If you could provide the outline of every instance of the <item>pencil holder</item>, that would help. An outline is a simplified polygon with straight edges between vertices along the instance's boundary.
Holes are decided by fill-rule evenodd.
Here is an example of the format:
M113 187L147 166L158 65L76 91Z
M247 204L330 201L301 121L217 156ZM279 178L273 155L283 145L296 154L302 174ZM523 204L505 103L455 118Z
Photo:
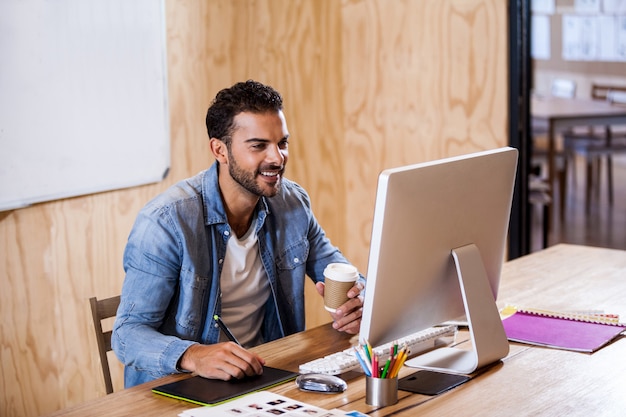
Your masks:
M374 406L388 406L397 403L398 399L398 378L382 378L366 377L366 404Z

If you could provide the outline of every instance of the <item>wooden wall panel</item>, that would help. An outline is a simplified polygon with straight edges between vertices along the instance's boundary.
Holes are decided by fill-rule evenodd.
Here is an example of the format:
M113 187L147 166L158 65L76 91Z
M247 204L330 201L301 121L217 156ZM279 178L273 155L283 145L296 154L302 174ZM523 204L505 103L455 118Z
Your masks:
M383 0L345 2L342 24L344 99L344 136L349 153L345 159L345 179L349 198L347 202L349 239L345 250L362 271L366 270L377 179L378 173L383 169L502 146L508 144L507 131L506 4L502 1L470 1L410 0L394 3L394 8Z
M271 84L283 93L291 140L288 176L304 185L312 196L315 213L331 238L360 269L365 272L377 175L381 169L506 144L506 2L499 0L407 0L390 3L383 0L234 0L168 0L166 4L172 169L167 179L158 184L41 204L0 214L0 356L2 372L0 380L0 416L42 415L104 394L88 303L89 296L107 297L120 292L123 276L121 260L126 239L138 210L151 198L176 181L194 174L211 164L204 124L205 110L218 89L249 77ZM310 326L329 320L316 295L310 294L306 317ZM116 390L122 387L121 365L112 369Z

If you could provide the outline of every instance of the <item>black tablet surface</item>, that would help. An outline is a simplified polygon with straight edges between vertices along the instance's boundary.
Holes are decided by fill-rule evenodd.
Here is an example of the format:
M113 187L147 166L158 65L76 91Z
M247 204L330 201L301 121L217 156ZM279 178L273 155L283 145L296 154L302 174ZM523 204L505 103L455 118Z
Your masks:
M405 391L432 396L440 394L449 390L470 380L470 377L464 375L450 374L426 370L422 370L407 376L398 381L398 389Z
M187 401L201 405L215 405L251 392L262 390L296 378L297 373L270 367L264 367L263 374L257 376L227 381L212 379L208 379L198 376L159 386L152 389L153 392L159 394Z

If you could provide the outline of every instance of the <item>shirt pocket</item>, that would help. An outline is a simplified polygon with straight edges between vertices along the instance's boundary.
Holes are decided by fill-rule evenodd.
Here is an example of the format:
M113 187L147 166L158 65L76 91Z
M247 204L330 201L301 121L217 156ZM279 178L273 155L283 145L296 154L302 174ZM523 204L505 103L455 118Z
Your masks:
M309 245L307 239L303 239L294 243L281 252L279 254L277 260L277 268L282 271L287 271L296 269L305 266L309 251Z
M177 302L175 315L177 320L178 325L193 332L197 330L203 317L203 304L210 281L209 278L200 276L192 271L181 271L180 289Z

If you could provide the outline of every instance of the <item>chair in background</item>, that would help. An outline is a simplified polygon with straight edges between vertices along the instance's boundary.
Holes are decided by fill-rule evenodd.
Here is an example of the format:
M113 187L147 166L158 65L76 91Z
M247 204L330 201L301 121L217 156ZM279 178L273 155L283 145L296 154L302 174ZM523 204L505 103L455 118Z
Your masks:
M548 241L550 222L548 217L549 213L548 207L552 204L552 199L550 195L548 183L543 179L533 174L529 175L528 188L528 201L532 207L531 216L531 222L532 220L532 213L538 209L541 209L542 215L542 248L546 248L548 245Z
M576 95L576 82L572 80L556 78L551 81L550 96L552 97L567 98L574 98ZM535 148L540 151L547 147L546 143L547 141L546 135L547 135L548 126L546 123L533 120L531 127L531 133L533 134L533 138L538 138L539 142Z
M531 164L531 172L528 179L529 195L529 203L534 207L538 207L543 208L542 231L543 235L542 240L543 247L547 247L548 243L548 234L549 230L548 207L553 201L549 191L549 186L546 177L548 154L548 127L546 123L541 123L533 120L531 127L531 139L532 143ZM574 80L557 78L552 80L550 94L553 97L566 98L574 98L576 93L576 84ZM561 204L564 202L564 196L566 188L565 183L566 160L564 156L562 145L556 147L556 153L555 157L557 181L559 186L559 192Z
M110 318L115 316L120 302L120 296L113 297L99 300L95 297L90 298L90 302L94 326L105 385L106 393L109 394L113 392L113 389L109 363L107 353L112 350L111 345L111 341L112 331L103 331L102 324L102 320Z
M573 175L575 181L577 176L575 167L577 157L582 157L585 162L585 203L586 211L589 212L592 195L599 199L602 164L606 164L607 187L609 204L613 205L613 156L622 153L626 153L626 132L623 127L604 126L599 130L590 128L583 133L577 131L567 132L563 135L564 140L563 145L568 164L572 166ZM606 100L615 105L626 106L626 86L622 87L599 85L592 85L592 98L600 100Z
M531 125L532 145L531 165L537 170L545 171L547 163L548 139L548 128L547 124L533 120ZM552 80L550 94L552 97L567 98L574 98L576 94L576 82L572 80L556 78ZM556 146L557 159L562 159L562 146ZM543 172L537 174L544 178Z

